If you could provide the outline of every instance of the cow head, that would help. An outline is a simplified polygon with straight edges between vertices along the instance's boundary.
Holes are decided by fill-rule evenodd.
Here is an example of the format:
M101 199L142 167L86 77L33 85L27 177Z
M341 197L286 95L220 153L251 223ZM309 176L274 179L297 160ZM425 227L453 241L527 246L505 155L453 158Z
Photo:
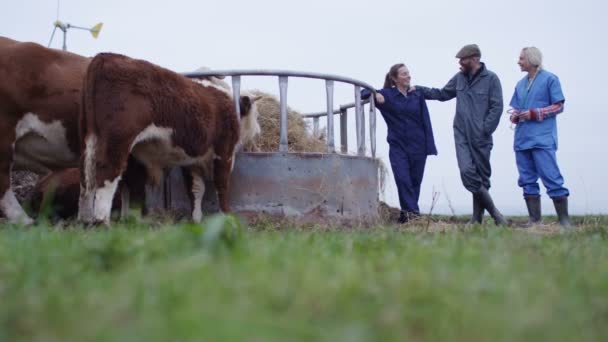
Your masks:
M241 116L240 120L239 145L242 145L252 141L261 131L258 121L259 113L256 105L256 101L260 100L263 96L254 96L248 93L246 93L240 96L240 110Z
M255 102L262 98L262 96L257 96L248 92L243 92L239 99L241 117L240 118L240 122L239 139L236 150L239 150L241 146L251 142L262 131L258 122L258 111ZM216 77L213 76L209 77L194 78L191 80L205 87L213 87L225 93L228 97L233 98L231 87L223 80L225 76ZM205 67L201 67L195 71L197 72L212 70L206 67Z

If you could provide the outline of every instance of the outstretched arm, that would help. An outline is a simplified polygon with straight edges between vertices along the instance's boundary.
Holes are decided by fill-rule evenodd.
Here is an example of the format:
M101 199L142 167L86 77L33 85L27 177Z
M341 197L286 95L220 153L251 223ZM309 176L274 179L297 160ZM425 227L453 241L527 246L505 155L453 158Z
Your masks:
M416 86L416 89L421 91L423 94L425 99L432 100L447 101L453 99L456 95L456 76L454 76L442 89L425 87L423 86Z

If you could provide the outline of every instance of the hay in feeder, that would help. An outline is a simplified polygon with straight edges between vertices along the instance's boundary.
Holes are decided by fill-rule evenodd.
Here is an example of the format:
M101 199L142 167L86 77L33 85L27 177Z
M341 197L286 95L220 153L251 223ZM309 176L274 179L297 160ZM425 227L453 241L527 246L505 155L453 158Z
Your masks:
M259 113L258 120L261 128L261 132L254 140L254 144L258 151L265 152L276 152L279 150L280 132L280 103L276 96L257 90L253 90L248 92L255 96L263 97L255 102ZM287 112L288 117L287 122L288 151L293 152L326 152L327 148L325 139L323 135L316 137L310 132L309 124L302 116L302 114L288 107ZM246 145L245 150L256 150Z

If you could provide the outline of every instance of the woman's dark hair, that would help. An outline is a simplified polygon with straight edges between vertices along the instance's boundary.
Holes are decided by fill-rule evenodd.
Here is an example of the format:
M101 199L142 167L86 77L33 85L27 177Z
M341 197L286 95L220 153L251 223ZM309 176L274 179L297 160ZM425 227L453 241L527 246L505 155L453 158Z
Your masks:
M396 78L398 74L399 69L406 66L402 63L399 63L392 66L389 71L386 75L384 84L383 88L390 88L395 87L394 77L395 78Z

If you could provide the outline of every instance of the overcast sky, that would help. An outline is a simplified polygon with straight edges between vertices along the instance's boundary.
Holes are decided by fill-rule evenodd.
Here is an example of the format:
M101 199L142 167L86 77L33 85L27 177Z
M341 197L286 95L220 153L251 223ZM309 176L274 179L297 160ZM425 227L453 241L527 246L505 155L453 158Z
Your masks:
M191 71L203 65L216 69L265 68L321 72L352 77L381 87L385 73L392 64L404 61L410 69L414 84L441 87L459 70L455 54L463 44L478 43L482 51L482 59L501 79L506 107L516 83L523 75L516 64L521 47L535 45L545 54L545 67L560 77L566 99L566 110L558 119L559 145L558 160L571 195L571 212L578 214L607 213L608 169L606 152L608 119L606 90L608 50L606 42L608 5L602 0L550 0L470 1L322 0L290 1L281 0L233 1L139 1L114 0L92 1L62 0L58 19L75 25L92 26L100 21L105 24L97 41L84 31L69 30L67 45L70 51L89 56L106 50L148 60L178 72ZM471 212L470 194L462 187L455 158L452 125L455 101L441 103L430 101L429 106L439 155L428 160L420 202L422 211L429 211L433 190L441 193L435 212L450 213L449 201L457 215ZM0 35L23 41L32 41L47 45L57 13L57 0L2 0L0 15ZM525 214L512 147L513 135L506 113L494 137L492 189L496 204L506 214ZM322 81L290 80L288 93L289 105L302 112L320 111L325 109L325 91ZM272 78L244 78L243 88L260 88L278 94L278 81ZM378 154L389 166L385 124L378 115ZM353 86L336 85L335 104L353 102ZM391 173L383 198L392 205L399 206ZM544 194L544 212L550 214L555 212ZM61 48L61 35L57 34L52 47ZM354 151L354 136L348 137Z

